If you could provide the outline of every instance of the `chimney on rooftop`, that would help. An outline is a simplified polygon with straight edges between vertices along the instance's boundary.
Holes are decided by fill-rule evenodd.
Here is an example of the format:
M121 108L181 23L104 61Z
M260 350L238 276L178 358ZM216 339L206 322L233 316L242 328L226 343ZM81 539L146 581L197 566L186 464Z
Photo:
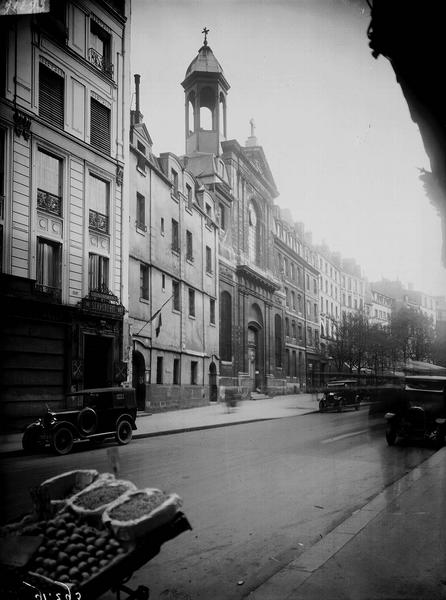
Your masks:
M131 111L132 113L132 124L137 124L142 122L143 116L140 111L140 74L134 74L135 88L135 111Z

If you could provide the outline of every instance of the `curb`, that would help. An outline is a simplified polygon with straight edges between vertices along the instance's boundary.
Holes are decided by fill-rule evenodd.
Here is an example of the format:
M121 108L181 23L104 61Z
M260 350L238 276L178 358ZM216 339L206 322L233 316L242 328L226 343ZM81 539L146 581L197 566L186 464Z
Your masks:
M236 421L204 425L200 425L181 428L134 434L132 440L163 436L196 431L209 429L213 429L243 424L273 420L287 417L290 415L286 415L283 417L261 417L245 420ZM2 452L0 448L0 460L4 457L14 457L27 456L22 449L8 450ZM315 413L320 411L311 409L307 412L297 415L292 416L301 416Z
M425 460L412 471L406 474L386 487L361 508L353 512L350 516L328 533L320 540L256 588L252 590L244 597L250 600L271 600L271 598L282 598L286 600L294 599L299 587L330 559L341 550L361 531L383 512L389 504L388 495L392 495L392 502L405 493L426 475L425 466L428 461L432 464L444 461L446 456L446 446ZM284 597L284 590L288 591Z

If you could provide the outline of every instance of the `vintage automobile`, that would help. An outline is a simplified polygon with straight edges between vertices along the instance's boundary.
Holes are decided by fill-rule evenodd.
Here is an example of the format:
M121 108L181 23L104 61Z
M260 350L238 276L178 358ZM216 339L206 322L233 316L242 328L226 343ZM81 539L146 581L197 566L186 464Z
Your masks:
M66 396L66 410L54 412L47 405L45 414L34 422L27 426L22 436L22 447L27 452L31 452L49 445L56 454L63 455L70 452L75 441L82 440L89 440L94 443L99 443L110 437L115 437L118 444L123 445L127 444L131 441L133 432L136 428L136 416L137 412L135 392L133 388L116 387L112 388L86 389L71 393Z
M384 414L387 422L386 433L386 438L388 445L393 446L399 438L416 441L426 441L431 443L439 449L445 442L446 428L446 376L406 376L405 381L405 386L399 397L399 405L391 412Z
M323 393L323 397L319 403L319 411L324 412L328 410L334 409L340 412L345 408L352 407L356 410L359 410L361 399L361 392L358 386L358 382L353 379L346 379L344 380L340 380L328 382L326 388Z

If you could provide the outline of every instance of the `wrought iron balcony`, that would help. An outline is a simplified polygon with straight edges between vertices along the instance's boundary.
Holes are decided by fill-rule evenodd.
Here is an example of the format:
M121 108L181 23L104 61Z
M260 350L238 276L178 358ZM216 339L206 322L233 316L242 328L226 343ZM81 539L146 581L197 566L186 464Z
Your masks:
M37 208L42 211L59 216L62 216L62 198L58 196L45 191L38 188L37 193Z
M36 282L35 285L35 291L42 295L59 303L61 302L61 288L48 285Z
M89 228L92 230L97 231L101 233L109 233L109 217L94 210L90 209L89 212Z
M98 52L93 48L89 48L88 53L88 59L91 64L108 76L112 78L113 76L113 64L106 60L105 57Z

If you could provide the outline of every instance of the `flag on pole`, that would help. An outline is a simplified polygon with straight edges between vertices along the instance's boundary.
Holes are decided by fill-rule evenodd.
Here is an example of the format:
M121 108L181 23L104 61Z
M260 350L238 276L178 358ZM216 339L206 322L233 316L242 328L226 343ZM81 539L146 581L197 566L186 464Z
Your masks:
M160 336L159 335L162 324L162 321L161 312L160 312L158 320L158 323L156 327L156 337Z

